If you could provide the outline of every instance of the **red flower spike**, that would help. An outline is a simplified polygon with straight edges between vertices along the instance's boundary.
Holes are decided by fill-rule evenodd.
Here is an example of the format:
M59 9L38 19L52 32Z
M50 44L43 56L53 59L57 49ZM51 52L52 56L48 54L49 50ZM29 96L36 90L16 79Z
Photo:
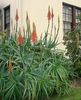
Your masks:
M48 16L48 21L52 20L51 19L51 17L50 6L48 8L48 13L47 18Z
M52 7L52 15L51 13L52 20L54 18L53 9Z
M29 18L28 15L28 11L26 14L26 22L27 22Z
M23 26L23 33L25 33L25 28Z
M37 36L35 23L33 23L33 31L31 35L31 42L35 44L37 40Z
M30 20L28 15L28 11L26 14L26 23L30 28Z
M25 37L25 28L23 27L24 39Z
M21 46L23 43L23 38L21 34L21 29L19 29L18 41L18 45Z
M9 72L12 73L12 69L13 65L12 67L12 62L11 58L9 58L9 62L8 69L9 67Z
M18 9L16 10L16 14L15 19L17 23L19 19L18 13Z
M11 17L11 24L13 27L13 19Z
M33 31L36 32L36 26L34 22L33 23Z

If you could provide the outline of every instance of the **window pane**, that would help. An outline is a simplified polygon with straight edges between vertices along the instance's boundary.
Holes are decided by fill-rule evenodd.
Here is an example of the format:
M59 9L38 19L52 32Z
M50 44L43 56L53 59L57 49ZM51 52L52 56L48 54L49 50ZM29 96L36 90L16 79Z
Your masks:
M9 6L5 8L4 9L4 29L10 29L10 6Z
M76 9L76 23L79 23L80 22L78 18L78 17L81 13L81 10L77 8Z
M69 22L72 22L72 15L70 15L68 16Z
M63 6L63 25L64 33L65 33L71 30L72 17L72 8L68 6L64 5Z

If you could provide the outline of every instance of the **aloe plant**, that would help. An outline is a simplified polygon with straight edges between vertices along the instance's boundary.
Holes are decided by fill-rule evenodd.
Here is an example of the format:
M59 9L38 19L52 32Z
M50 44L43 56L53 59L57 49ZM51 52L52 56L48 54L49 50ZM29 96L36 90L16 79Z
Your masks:
M58 27L57 32L55 27L55 31L56 32L53 39L51 33L49 37L48 34L50 24L50 20L49 18L48 24L48 28L45 34L41 39L37 40L36 29L36 27L34 23L33 26L33 32L29 31L28 27L31 28L28 26L27 28L28 32L26 35L26 37L24 33L25 38L24 36L23 38L22 35L20 31L19 30L19 34L15 33L15 36L11 36L11 38L5 39L0 44L0 71L1 69L0 76L0 94L1 100L13 100L11 99L18 100L42 100L49 99L50 95L54 93L56 93L60 95L63 94L67 93L70 87L69 86L69 79L70 71L66 68L70 65L67 64L69 63L67 59L65 58L63 54L59 49L57 50L58 41L59 23L59 18L58 21ZM53 32L53 21L52 23L52 27L51 32ZM29 22L28 16L27 19L27 26ZM53 9L52 11L52 22L53 20ZM18 19L17 20L18 22Z

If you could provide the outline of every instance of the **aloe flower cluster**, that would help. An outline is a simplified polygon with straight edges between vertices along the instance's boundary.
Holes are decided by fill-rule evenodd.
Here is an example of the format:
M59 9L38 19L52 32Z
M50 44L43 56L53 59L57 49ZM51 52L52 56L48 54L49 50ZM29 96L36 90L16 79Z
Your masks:
M32 28L33 26L33 31L31 32L30 24L30 20L27 12L26 15L26 22L27 28L25 32L25 28L23 26L23 31L24 37L27 37L31 39L29 40L33 43L31 44L35 44L37 41L37 37L36 26L34 22L33 23ZM48 22L47 33L49 29L50 22L52 19L52 24L51 33L52 35L53 25L53 17L54 19L53 7L50 12L50 6L48 6L48 11L47 16ZM23 38L24 39L20 31L20 30L19 28L18 38L18 42L19 46L21 46L23 42ZM19 21L18 8L16 11L15 22L16 20L16 32L18 29L18 21ZM26 36L25 34L26 33Z
M31 40L32 44L35 44L37 41L37 35L36 30L36 26L34 22L33 23L32 28L33 26L33 31L31 33L30 26L30 21L28 16L28 12L26 15L26 23L27 27L26 34L25 36L25 28L23 26L23 29L24 37L23 37L21 33L21 29L19 27L18 38L18 44L20 47L23 43L24 38L26 38L26 37L30 38L30 42ZM17 8L16 13L15 19L16 23L16 32L18 29L18 23L19 19L18 10Z
M26 38L28 38L31 44L34 45L37 43L37 37L36 26L34 22L33 21L32 28L33 29L31 33L30 20L28 14L28 12L26 12L26 24L27 26L26 31L24 27L23 28L23 32L22 32L21 33L21 28L19 28L19 32L17 31L18 29L19 16L18 9L16 9L16 13L15 17L16 25L13 25L17 27L16 28L16 33L15 34L19 33L18 34L17 36L16 34L17 42L18 45L21 49L21 47L24 43ZM50 6L48 6L48 10L47 14L48 24L47 30L43 39L42 35L41 33L40 40L40 44L42 41L42 39L46 41L44 42L47 42L48 34L49 27L52 20L52 25L51 30L50 37L52 36L53 26L53 22L54 16L53 9L52 7L50 11ZM9 68L10 74L12 70L11 71L12 67L12 62L9 56ZM42 48L42 43L40 47ZM12 25L14 24L13 23L11 20L12 24ZM50 39L48 40L52 41ZM57 39L57 34L56 37ZM21 34L23 33L23 35ZM15 28L14 29L15 31Z
M53 7L51 12L50 10L50 5L48 8L48 15L47 13L48 21L49 21L54 18L53 9Z

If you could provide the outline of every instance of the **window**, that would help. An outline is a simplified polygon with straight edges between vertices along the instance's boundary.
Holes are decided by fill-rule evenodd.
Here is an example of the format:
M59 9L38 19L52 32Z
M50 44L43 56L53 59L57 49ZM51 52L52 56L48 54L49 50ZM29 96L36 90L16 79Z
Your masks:
M3 24L2 14L2 10L0 10L0 31L1 33L3 29L2 25L3 26L2 22Z
M63 3L63 27L64 33L67 33L69 31L74 30L76 26L79 22L79 19L78 21L77 16L81 13L81 9L74 6L73 6Z
M64 5L63 8L63 23L64 33L69 32L67 31L71 30L72 18L72 8Z
M10 29L10 6L8 6L4 8L4 29Z
M76 9L76 25L79 29L80 27L80 20L78 19L78 15L80 15L81 13L81 9Z

